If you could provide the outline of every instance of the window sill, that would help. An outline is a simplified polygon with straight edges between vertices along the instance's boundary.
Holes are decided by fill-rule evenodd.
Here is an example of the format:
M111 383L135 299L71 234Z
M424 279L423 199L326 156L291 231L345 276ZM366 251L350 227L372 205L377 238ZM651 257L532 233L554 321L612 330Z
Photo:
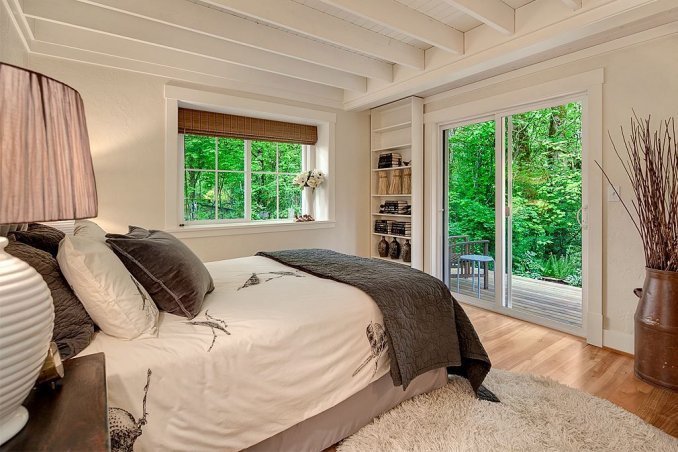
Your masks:
M310 222L278 221L265 221L254 223L209 224L191 225L180 227L166 228L165 231L174 235L178 238L190 238L211 237L254 234L317 229L326 229L335 227L335 221L327 220L321 220Z

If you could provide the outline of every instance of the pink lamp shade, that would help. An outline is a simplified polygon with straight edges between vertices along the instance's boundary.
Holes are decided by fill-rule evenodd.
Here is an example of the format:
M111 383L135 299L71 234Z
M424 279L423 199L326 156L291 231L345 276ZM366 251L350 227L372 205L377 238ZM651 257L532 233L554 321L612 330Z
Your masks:
M0 224L79 219L97 216L97 195L83 103L79 93L69 86L38 73L0 62Z

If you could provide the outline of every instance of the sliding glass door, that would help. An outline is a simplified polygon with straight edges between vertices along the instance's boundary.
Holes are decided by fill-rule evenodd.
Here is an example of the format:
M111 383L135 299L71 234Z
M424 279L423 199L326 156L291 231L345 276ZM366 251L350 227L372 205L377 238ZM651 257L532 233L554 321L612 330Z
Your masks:
M586 213L582 208L582 110L580 102L567 102L526 111L497 115L470 123L455 125L444 132L445 166L445 228L447 238L443 264L445 277L451 291L462 300L548 325L570 330L581 328L583 307L582 228L585 224Z

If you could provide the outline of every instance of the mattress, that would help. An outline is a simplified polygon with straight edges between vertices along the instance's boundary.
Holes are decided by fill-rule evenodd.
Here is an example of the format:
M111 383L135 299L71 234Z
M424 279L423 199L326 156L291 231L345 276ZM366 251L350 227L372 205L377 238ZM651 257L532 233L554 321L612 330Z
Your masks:
M200 314L192 320L161 312L158 337L126 341L99 333L81 355L102 352L106 355L108 398L113 423L126 425L135 450L240 450L256 444L335 406L387 374L389 369L381 312L371 298L356 288L303 273L263 257L247 257L206 264L215 282L215 290L207 296Z

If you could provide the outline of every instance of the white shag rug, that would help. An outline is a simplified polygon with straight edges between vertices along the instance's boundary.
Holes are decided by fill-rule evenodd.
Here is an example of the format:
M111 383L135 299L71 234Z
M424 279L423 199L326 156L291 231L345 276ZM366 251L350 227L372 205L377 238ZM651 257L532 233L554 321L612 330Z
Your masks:
M610 402L568 387L546 378L492 369L485 381L484 385L498 396L502 403L476 400L466 379L455 378L443 388L408 400L375 420L337 446L338 452L369 451L613 451L678 451L678 440Z

